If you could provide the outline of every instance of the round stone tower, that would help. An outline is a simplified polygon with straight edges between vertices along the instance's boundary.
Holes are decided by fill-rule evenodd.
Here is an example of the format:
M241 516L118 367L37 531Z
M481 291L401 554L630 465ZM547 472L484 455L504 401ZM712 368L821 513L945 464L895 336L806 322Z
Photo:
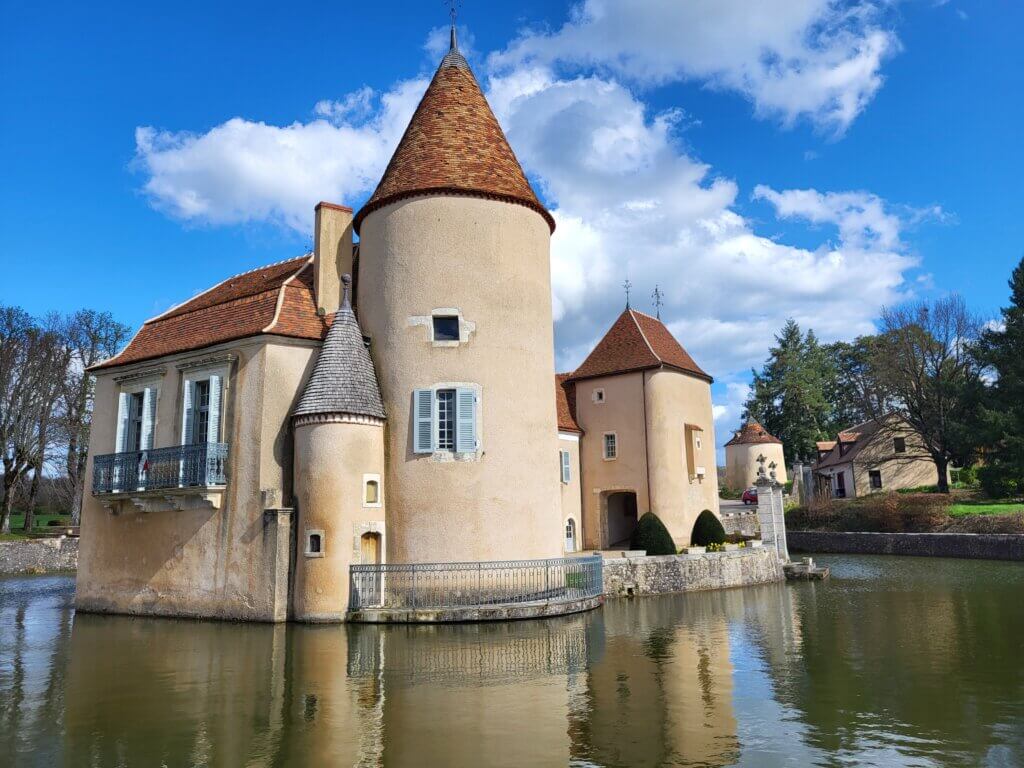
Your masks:
M759 466L758 458L763 455L766 459L765 466L775 461L777 481L783 484L787 482L787 476L782 441L770 434L754 417L749 417L743 427L725 445L726 466L725 485L732 490L743 490L753 485L757 478Z
M549 252L554 222L530 186L464 57L459 53L453 31L451 50L443 59L373 195L353 221L360 238L358 305L363 329L369 336L389 422L387 433L388 555L391 562L474 561L553 557L562 553Z
M294 478L297 514L297 544L293 605L294 619L301 621L343 621L349 598L349 564L384 562L385 535L384 476L384 411L372 363L349 300L350 275L343 277L344 304L336 313L312 373L293 415L294 439Z

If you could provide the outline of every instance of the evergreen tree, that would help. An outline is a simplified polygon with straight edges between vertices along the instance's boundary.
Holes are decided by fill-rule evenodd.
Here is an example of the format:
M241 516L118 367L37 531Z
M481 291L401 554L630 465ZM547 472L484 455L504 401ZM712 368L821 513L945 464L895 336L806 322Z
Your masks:
M752 393L746 404L747 413L760 421L765 428L783 442L786 462L790 463L798 456L806 459L815 455L815 441L827 438L831 408L827 394L831 377L831 367L826 349L819 344L812 330L804 336L796 321L789 319L777 339L761 372L753 371Z
M1024 258L1014 271L1009 282L1012 302L1002 312L1002 327L990 328L983 333L978 348L979 360L993 371L995 379L988 393L983 411L987 435L986 467L981 476L987 489L1000 495L1024 492Z

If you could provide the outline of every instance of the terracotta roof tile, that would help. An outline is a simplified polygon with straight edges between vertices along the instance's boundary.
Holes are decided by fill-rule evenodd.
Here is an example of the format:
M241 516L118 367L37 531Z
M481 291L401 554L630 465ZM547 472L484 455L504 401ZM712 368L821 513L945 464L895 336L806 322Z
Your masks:
M583 433L575 417L575 386L569 379L571 374L567 373L555 374L556 405L558 428L561 431Z
M623 312L579 368L571 374L571 379L575 380L647 369L666 365L710 381L711 377L701 369L660 320L628 308Z
M104 369L204 347L223 342L265 333L317 340L323 339L329 326L325 319L318 316L313 295L311 257L307 255L232 277L161 315L146 321L124 350L115 356L95 366L91 370Z
M831 450L837 445L836 441L817 441L816 444L816 448L820 451L826 452Z
M744 425L725 446L749 444L781 444L782 441L772 435L758 422L752 418L748 418Z
M374 193L354 218L354 229L358 233L363 219L373 210L406 197L431 193L440 193L482 196L520 204L537 211L546 219L553 232L555 226L553 218L536 196L465 59L454 47L443 59L412 118Z

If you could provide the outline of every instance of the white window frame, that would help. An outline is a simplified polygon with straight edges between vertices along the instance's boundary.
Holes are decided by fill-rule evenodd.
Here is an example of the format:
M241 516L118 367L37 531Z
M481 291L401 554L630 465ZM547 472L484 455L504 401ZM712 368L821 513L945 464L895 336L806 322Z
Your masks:
M602 436L602 455L604 461L612 461L617 460L618 454L618 445L617 432L604 432ZM608 445L608 437L612 438L613 455L609 455Z
M185 445L185 406L187 389L195 382L207 380L214 376L220 377L220 397L216 439L210 440L208 431L206 443L216 443L227 442L226 436L227 430L226 414L230 384L229 375L230 369L229 365L220 364L218 365L189 368L182 371L181 384L181 399L179 444Z
M572 455L570 451L566 449L559 449L559 474L560 480L563 485L567 485L571 483L572 475Z
M325 556L326 544L326 540L325 531L321 529L307 529L305 532L304 556L308 558L321 558ZM310 547L311 541L313 536L318 536L320 541L320 550L316 552L311 551Z
M379 508L383 506L383 491L380 474L364 474L362 482L362 506L365 508ZM375 482L377 486L377 503L367 502L367 490L370 482Z
M115 427L115 453L124 452L122 443L118 440L121 422L127 417L122 410L122 400L121 395L128 395L143 394L143 424L141 429L145 428L146 411L145 410L145 390L153 390L152 419L149 424L149 446L145 445L145 441L140 438L140 451L152 449L155 445L155 435L159 420L159 407L162 377L151 377L135 380L121 384L118 390L118 403ZM122 440L127 439L127 434L123 434Z
M465 319L460 309L456 307L438 307L431 310L430 314L408 317L409 326L421 326L425 328L426 342L436 348L454 348L469 342L471 335L476 331L476 323ZM458 317L459 335L459 340L435 340L433 322L435 317Z
M564 537L564 551L567 553L573 553L579 551L578 540L578 527L574 518L567 518L563 527ZM570 540L569 532L571 527L572 534L571 538L572 544L572 549L567 546Z
M595 388L592 392L592 401L596 404L604 404L606 400L605 388Z

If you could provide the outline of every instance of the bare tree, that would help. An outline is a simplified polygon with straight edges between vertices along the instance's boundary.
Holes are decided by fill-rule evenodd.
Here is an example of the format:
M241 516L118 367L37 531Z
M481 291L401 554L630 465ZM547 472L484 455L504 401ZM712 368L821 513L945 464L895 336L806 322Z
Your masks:
M116 321L110 313L91 310L79 310L67 320L65 342L69 356L69 363L63 380L59 403L64 451L64 467L68 482L72 520L72 524L78 525L80 520L94 393L94 378L87 372L90 367L114 355L122 347L130 332L130 328Z
M978 366L971 353L971 346L979 337L981 322L968 310L961 296L954 295L931 303L924 302L882 310L882 331L872 349L870 364L876 385L890 395L894 408L920 435L937 470L939 491L945 493L949 491L947 471L952 462L968 462L977 446L977 415L982 387Z
M0 447L3 470L3 500L0 509L0 533L9 533L15 490L27 471L38 463L41 449L39 432L40 422L49 418L48 410L54 401L54 393L63 377L65 367L58 336L51 328L38 326L29 315L17 307L0 307Z

